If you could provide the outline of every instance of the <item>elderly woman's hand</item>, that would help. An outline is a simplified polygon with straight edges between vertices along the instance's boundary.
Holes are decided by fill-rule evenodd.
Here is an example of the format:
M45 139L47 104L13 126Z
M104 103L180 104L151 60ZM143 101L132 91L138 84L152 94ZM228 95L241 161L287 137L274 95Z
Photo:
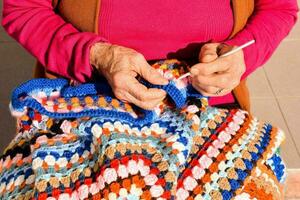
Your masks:
M229 56L222 58L218 58L218 51L222 54L230 49L235 48L233 47L229 48L230 46L219 44L221 43L210 43L203 46L201 50L199 55L199 59L200 63L195 65L191 69L192 79L192 83L194 88L206 96L222 96L227 94L231 92L240 82L241 77L246 69L244 59L244 55L242 50L235 53Z
M101 74L103 74L108 81L113 90L116 97L121 100L132 103L142 108L147 109L152 109L156 106L165 98L166 94L164 90L153 88L148 88L141 84L136 78L139 75L149 82L153 84L162 85L168 84L168 80L166 79L149 65L142 54L139 53L132 49L120 46L103 43L98 43L92 46L90 56L90 60L91 64L95 66Z

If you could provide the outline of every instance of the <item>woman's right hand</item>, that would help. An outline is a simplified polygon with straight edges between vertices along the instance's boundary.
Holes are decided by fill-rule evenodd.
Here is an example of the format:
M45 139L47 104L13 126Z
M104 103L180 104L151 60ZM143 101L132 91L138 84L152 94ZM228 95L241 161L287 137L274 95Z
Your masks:
M166 93L164 90L155 88L148 88L140 83L136 78L139 75L152 84L160 85L164 85L168 84L168 80L164 78L161 74L154 69L148 64L143 55L130 48L104 43L96 43L91 47L90 58L91 63L108 81L116 97L121 100L132 103L140 107L148 110L152 109L156 106L166 97Z

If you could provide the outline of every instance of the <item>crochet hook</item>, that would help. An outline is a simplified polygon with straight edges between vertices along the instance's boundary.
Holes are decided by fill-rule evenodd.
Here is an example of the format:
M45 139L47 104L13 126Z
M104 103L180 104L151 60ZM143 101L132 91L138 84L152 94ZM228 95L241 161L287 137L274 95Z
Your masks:
M235 53L255 43L255 40L252 40L248 42L234 49L233 49L230 51L224 54L223 54L217 58L221 58L226 57ZM178 80L180 80L187 77L191 75L191 73L189 72L185 74L184 74L177 79Z

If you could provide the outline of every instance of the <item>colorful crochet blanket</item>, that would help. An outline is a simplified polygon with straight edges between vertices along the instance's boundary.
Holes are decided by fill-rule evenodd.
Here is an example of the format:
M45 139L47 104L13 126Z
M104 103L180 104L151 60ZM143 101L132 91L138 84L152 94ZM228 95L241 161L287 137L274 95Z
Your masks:
M147 199L214 199L273 199L277 200L282 198L282 186L285 176L285 167L277 151L284 138L283 132L269 124L259 121L248 113L238 109L227 110L208 106L206 97L202 96L191 87L188 79L176 80L180 75L188 71L187 65L176 60L168 60L155 63L154 67L171 81L168 85L162 86L146 84L150 87L163 88L169 96L153 111L146 111L113 98L109 87L104 84L84 84L72 87L66 80L33 79L16 88L13 94L11 104L12 113L18 119L18 133L9 145L0 159L0 199L34 199L39 200L98 199Z

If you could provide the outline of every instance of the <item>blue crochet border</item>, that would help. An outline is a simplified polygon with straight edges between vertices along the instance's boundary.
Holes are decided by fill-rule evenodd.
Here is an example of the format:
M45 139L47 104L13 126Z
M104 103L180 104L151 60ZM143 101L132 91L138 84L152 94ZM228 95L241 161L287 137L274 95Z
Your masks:
M62 97L70 98L71 97L83 97L89 95L91 96L99 94L107 93L111 88L106 84L89 83L76 86L69 86L68 80L62 79L34 79L28 81L21 85L13 91L12 96L11 105L14 110L22 112L26 108L31 108L43 114L56 119L69 118L94 117L102 117L113 118L125 121L131 123L140 125L150 123L154 121L158 117L154 111L145 110L141 109L144 117L135 118L128 113L122 112L115 110L106 110L102 108L86 110L79 112L58 113L52 112L47 111L40 103L33 98L27 98L22 100L20 97L29 96L36 92L40 91L44 91L48 95L55 90L60 91ZM187 96L196 96L200 98L203 97L202 95L193 90L191 86L180 90L176 87L176 83L174 81L170 81L169 84L163 86L159 85L145 84L149 87L153 87L158 88L165 90L170 97L174 102L177 108L182 108L186 104ZM112 97L106 96L110 99Z

